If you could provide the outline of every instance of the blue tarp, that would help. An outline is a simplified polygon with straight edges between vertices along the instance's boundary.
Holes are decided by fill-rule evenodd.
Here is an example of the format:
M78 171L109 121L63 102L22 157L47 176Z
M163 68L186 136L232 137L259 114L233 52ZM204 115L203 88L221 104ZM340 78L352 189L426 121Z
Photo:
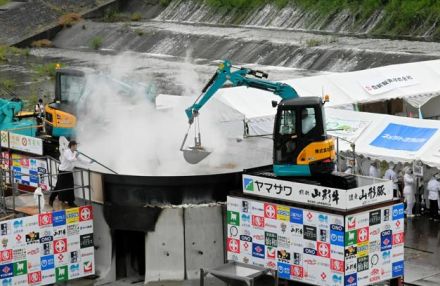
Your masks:
M435 128L427 128L415 127L391 123L382 131L382 133L370 143L370 145L383 148L394 150L417 151L424 146L424 145L435 133L439 129Z

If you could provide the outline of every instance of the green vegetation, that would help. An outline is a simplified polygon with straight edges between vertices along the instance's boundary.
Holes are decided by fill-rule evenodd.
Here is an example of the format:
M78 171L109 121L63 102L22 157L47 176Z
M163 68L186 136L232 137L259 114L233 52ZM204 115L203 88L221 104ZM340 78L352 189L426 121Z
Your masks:
M3 79L5 80L0 81L0 87L7 88L5 89L11 90L15 90L17 84L16 84L15 80L7 79Z
M103 38L100 36L95 36L90 40L89 45L91 48L96 50L100 49L100 46L101 48L103 42Z
M313 47L320 46L322 43L322 41L318 39L309 39L307 40L306 41L306 46L309 47Z
M274 4L280 8L290 5L294 5L314 15L308 20L313 23L318 21L324 24L330 21L335 14L345 10L350 12L353 17L353 29L360 27L364 24L366 20L374 16L378 16L379 12L385 13L378 24L369 33L373 35L396 37L402 36L423 35L425 31L432 29L434 40L440 40L440 1L432 0L197 0L203 2L212 7L224 10L239 10L248 11L259 8L267 3ZM163 2L168 2L168 0L163 0Z
M22 49L14 47L4 46L6 45L0 45L0 62L4 61L8 61L11 57L16 56L29 56L29 49Z
M0 6L4 5L10 2L10 0L0 0Z
M138 12L135 12L131 15L130 20L133 21L140 21L142 18L142 14Z
M46 77L55 78L56 71L58 67L63 67L63 65L58 63L55 63L51 62L53 63L48 63L35 66L34 69L35 73L40 77Z
M164 6L168 6L171 2L173 0L161 0L159 1L160 5Z
M107 22L118 22L126 20L126 17L125 17L121 14L116 9L112 9L112 10L107 11L102 19L102 21Z

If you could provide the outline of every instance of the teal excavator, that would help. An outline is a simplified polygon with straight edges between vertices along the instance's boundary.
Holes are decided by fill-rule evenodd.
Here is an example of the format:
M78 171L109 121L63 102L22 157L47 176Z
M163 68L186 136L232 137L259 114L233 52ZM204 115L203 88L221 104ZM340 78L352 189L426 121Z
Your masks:
M272 106L277 108L274 125L273 136L273 171L276 176L310 176L325 173L331 173L334 169L334 161L335 157L334 140L326 134L323 106L325 102L319 97L309 97L301 98L293 87L284 83L268 81L268 73L243 67L239 68L233 67L229 61L223 61L216 72L203 89L202 93L190 107L185 110L190 125L181 146L185 160L192 164L197 164L211 153L201 143L200 127L197 120L201 109L227 82L235 86L245 86L271 92L281 97L280 103L272 102ZM194 146L184 148L191 127L194 122Z
M25 116L22 111L23 107L23 102L17 98L17 95L12 91L6 87L0 86L0 90L2 94L13 97L11 100L7 99L0 98L0 130L5 131L9 131L17 134L29 136L36 136L37 129L36 122L33 112L32 112Z

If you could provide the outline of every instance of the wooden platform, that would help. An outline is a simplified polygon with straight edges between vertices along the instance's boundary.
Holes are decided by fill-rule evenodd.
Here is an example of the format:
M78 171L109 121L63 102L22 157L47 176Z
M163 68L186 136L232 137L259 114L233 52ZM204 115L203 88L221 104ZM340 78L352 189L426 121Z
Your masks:
M28 194L22 194L15 197L15 208L16 212L21 213L27 215L33 215L38 214L38 206L34 198L32 193ZM57 200L55 200L53 208L47 204L49 200L49 195L44 195L44 205L41 212L50 212L55 210L59 210L69 208L67 205ZM6 204L9 210L13 210L13 198L14 197L10 196L6 198Z

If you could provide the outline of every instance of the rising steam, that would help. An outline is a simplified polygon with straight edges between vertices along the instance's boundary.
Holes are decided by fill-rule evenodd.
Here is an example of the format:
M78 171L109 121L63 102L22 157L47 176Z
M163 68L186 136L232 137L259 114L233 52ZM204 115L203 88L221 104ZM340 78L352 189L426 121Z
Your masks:
M173 108L157 110L154 100L154 81L150 78L135 71L142 66L141 60L127 53L116 57L111 57L98 68L108 76L104 77L94 74L87 76L87 85L85 95L78 104L78 119L77 138L80 143L80 150L121 174L144 175L179 175L204 174L226 172L241 170L246 164L247 157L255 158L260 152L256 150L248 150L246 154L239 150L243 144L230 139L230 124L223 128L216 113L209 110L215 110L211 103L207 104L201 115L202 138L204 145L208 146L215 151L199 165L191 165L184 161L182 154L179 148L188 127L187 119L184 113L184 109L192 104L194 97L198 95L203 85L189 60L182 64L177 64L175 80L183 86L184 96L176 99ZM115 81L136 82L143 85L133 84L133 90L128 90L126 85L121 86ZM262 153L258 157L268 159ZM237 130L237 134L242 134L242 130ZM239 154L228 154L232 151ZM188 139L191 144L192 137Z

